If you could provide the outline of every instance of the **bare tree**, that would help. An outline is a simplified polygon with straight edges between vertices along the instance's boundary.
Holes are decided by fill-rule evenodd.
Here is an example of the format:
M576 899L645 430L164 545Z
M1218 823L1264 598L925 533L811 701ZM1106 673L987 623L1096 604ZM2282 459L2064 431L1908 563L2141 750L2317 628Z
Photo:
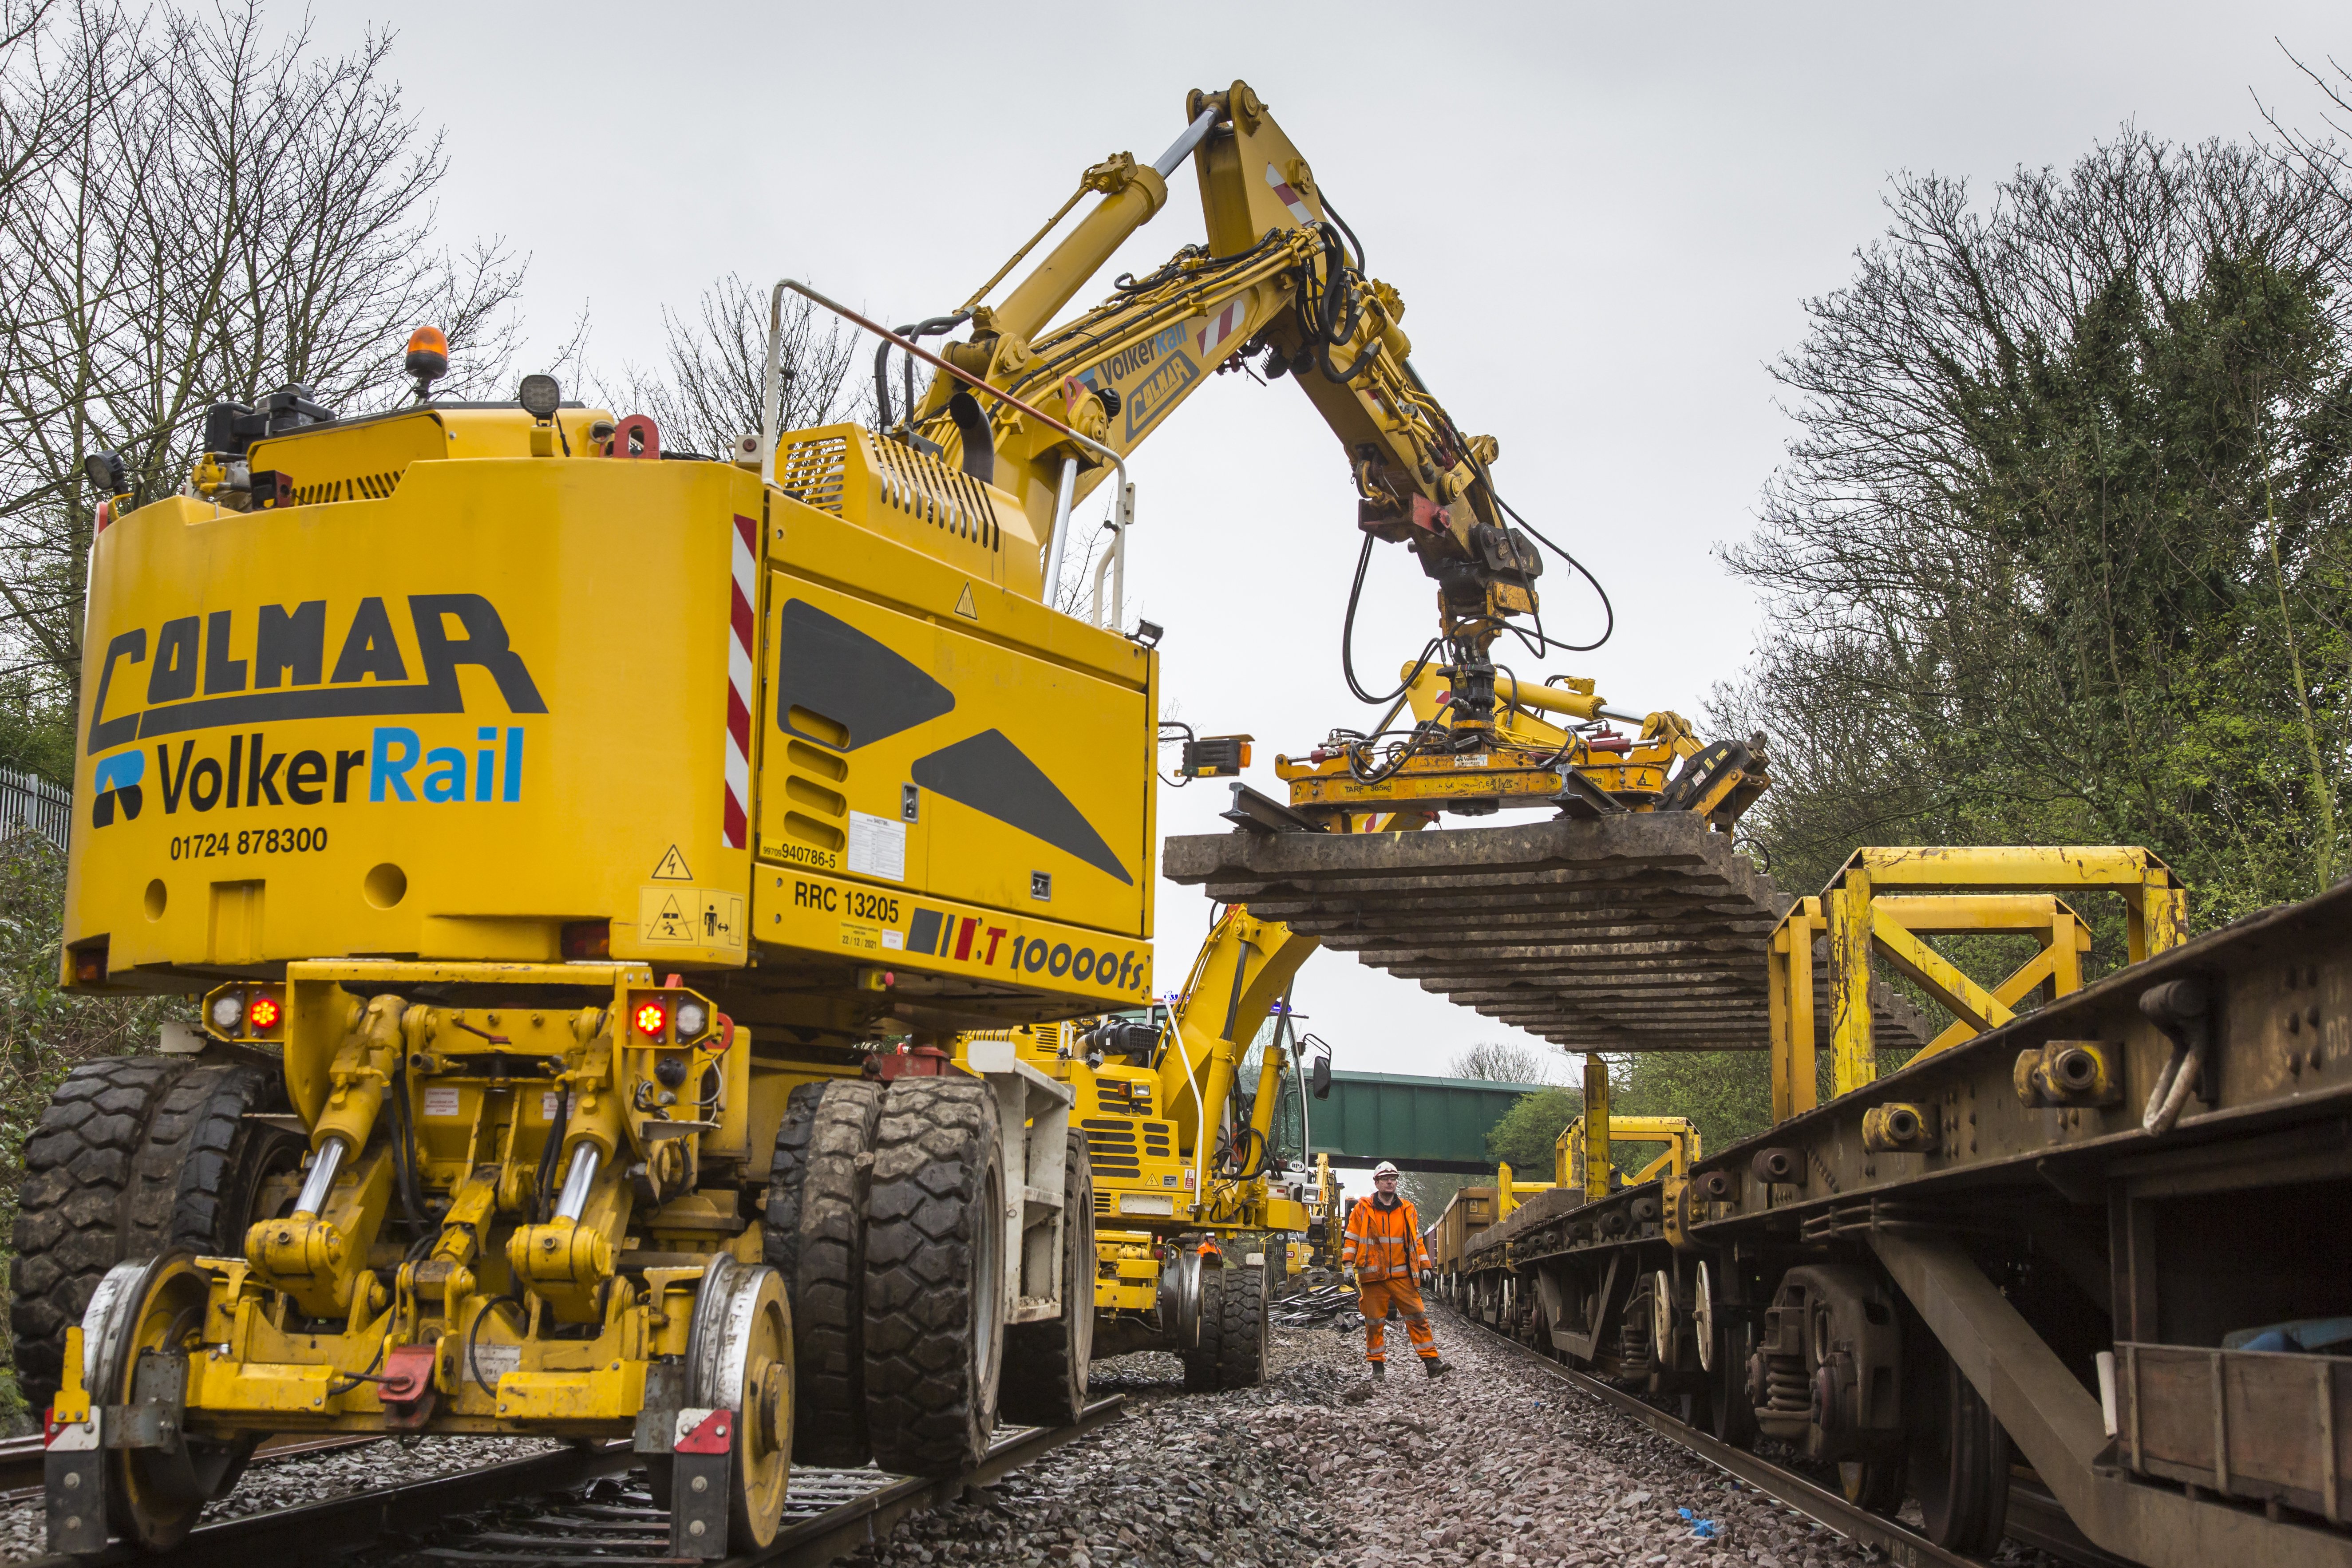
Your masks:
M628 368L614 400L655 418L666 444L711 456L731 452L740 436L761 429L770 312L767 293L731 272L703 291L694 321L663 309L667 355L659 374ZM782 312L780 430L792 431L859 416L861 391L848 384L857 344L852 329L798 296L787 296Z
M1485 1041L1455 1053L1449 1060L1448 1070L1453 1077L1504 1083L1527 1084L1552 1083L1560 1054L1507 1041Z
M1414 1205L1424 1230L1436 1223L1456 1194L1466 1186L1493 1184L1493 1173L1479 1174L1404 1173L1399 1184L1400 1194Z
M1091 621L1096 602L1095 590L1098 563L1110 548L1114 531L1108 519L1092 526L1074 510L1069 525L1074 535L1066 547L1060 581L1049 586L1049 602L1062 613ZM1097 497L1108 498L1116 485L1113 479L1097 489ZM1108 585L1106 579L1103 595L1108 595ZM1050 561L1050 540L1046 546Z
M28 128L41 151L0 163L0 671L68 700L78 677L83 574L97 505L83 479L84 458L100 450L121 454L134 489L150 497L175 487L194 452L202 409L215 399L246 401L295 381L342 412L387 404L401 395L403 346L411 327L436 323L450 339L458 393L506 375L522 268L494 240L455 253L434 243L432 196L448 166L438 137L423 132L389 76L390 35L373 33L348 55L321 55L305 26L280 37L266 29L256 0L194 16L167 10L129 15L102 0L84 0L22 35L0 66L0 125Z

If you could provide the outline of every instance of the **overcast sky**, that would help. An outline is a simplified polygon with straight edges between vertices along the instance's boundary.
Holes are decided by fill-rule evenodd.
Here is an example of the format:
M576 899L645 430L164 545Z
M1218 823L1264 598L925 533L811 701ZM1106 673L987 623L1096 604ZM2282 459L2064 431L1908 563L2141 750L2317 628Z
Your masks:
M687 309L717 275L796 276L895 321L952 309L1066 197L1082 168L1118 150L1151 160L1181 131L1185 91L1249 81L1356 228L1373 274L1402 291L1417 367L1465 430L1498 437L1497 483L1521 511L1590 563L1616 600L1617 634L1605 648L1549 668L1597 677L1616 709L1696 713L1712 684L1736 678L1750 645L1756 608L1710 552L1744 533L1789 431L1767 365L1802 335L1804 300L1839 287L1881 223L1886 178L1903 168L1965 177L1981 193L2019 165L2064 164L2127 121L2172 141L2244 136L2261 127L2259 102L2315 127L2322 101L2285 56L2352 58L2352 30L2341 4L1850 5L501 5L320 0L319 41L342 48L371 25L397 28L394 69L426 124L446 126L452 170L438 207L446 237L499 235L530 258L530 318L548 342L585 305L595 365L657 361L662 302ZM1257 736L1253 784L1279 794L1270 759L1371 718L1346 697L1336 647L1358 537L1342 454L1295 387L1217 377L1139 450L1129 611L1164 624L1163 674L1172 710L1202 731ZM1512 1033L1343 957L1320 955L1301 973L1297 998L1347 1068L1439 1073L1454 1049ZM1401 548L1377 553L1357 641L1367 682L1420 647L1434 620L1431 590ZM1146 270L1202 233L1189 162L1163 209L1104 275ZM1197 892L1160 887L1159 974L1181 977L1207 923ZM1222 785L1162 791L1162 833L1221 831ZM1556 565L1542 584L1554 632L1593 625L1594 605Z

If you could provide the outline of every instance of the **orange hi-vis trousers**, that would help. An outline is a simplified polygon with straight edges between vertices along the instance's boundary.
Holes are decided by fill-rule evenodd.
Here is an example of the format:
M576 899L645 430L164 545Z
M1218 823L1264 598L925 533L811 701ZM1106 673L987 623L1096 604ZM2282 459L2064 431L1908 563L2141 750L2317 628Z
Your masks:
M1368 1362L1385 1362L1384 1341L1385 1321L1391 1300L1404 1319L1411 1345L1423 1360L1435 1360L1439 1354L1419 1289L1409 1274L1383 1280L1361 1282L1360 1306L1365 1319Z

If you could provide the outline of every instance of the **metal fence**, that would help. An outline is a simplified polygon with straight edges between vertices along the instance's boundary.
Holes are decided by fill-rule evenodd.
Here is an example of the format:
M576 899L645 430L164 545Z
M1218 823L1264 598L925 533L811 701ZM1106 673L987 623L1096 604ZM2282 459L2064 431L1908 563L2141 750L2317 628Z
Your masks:
M42 778L0 767L0 839L25 831L37 833L62 851L68 847L72 803L72 795Z

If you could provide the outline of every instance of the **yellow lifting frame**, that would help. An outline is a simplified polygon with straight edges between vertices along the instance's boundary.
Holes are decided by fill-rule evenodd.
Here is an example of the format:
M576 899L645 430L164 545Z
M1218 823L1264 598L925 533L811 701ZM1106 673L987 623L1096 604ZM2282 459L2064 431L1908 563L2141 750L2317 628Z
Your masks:
M2049 1000L2079 988L2090 935L2081 917L2058 894L2108 889L2124 895L2129 962L2177 946L2185 937L2185 889L2160 859L2143 848L2125 847L1911 847L1860 848L1818 898L1798 900L1775 929L1769 954L1769 995L1775 1121L1815 1108L1812 943L1826 934L1832 984L1835 1092L1843 1095L1877 1077L1869 963L1875 952L1955 1014L1958 1020L1910 1059L1943 1051L2011 1020L2016 1005L2038 989ZM1996 931L2038 934L2042 947L2034 958L1988 991L1923 940L1927 936Z
M1500 1162L1497 1167L1496 1181L1496 1221L1505 1218L1518 1206L1518 1197L1552 1190L1553 1184L1545 1182L1525 1182L1516 1180L1511 1167L1507 1162Z
M1615 1121L1612 1111L1611 1081L1605 1058L1596 1054L1586 1054L1583 1062L1583 1118L1592 1130L1585 1143L1583 1167L1584 1189L1588 1201L1606 1196L1610 1190L1611 1155L1611 1135Z
M1700 1134L1694 1121L1680 1116L1624 1116L1610 1115L1607 1134L1601 1142L1605 1148L1617 1142L1667 1144L1665 1150L1626 1179L1629 1186L1649 1181L1668 1171L1678 1176L1687 1175L1690 1166L1702 1157ZM1587 1118L1580 1115L1564 1129L1554 1145L1557 1185L1569 1186L1580 1168L1589 1169L1589 1152L1586 1147Z

